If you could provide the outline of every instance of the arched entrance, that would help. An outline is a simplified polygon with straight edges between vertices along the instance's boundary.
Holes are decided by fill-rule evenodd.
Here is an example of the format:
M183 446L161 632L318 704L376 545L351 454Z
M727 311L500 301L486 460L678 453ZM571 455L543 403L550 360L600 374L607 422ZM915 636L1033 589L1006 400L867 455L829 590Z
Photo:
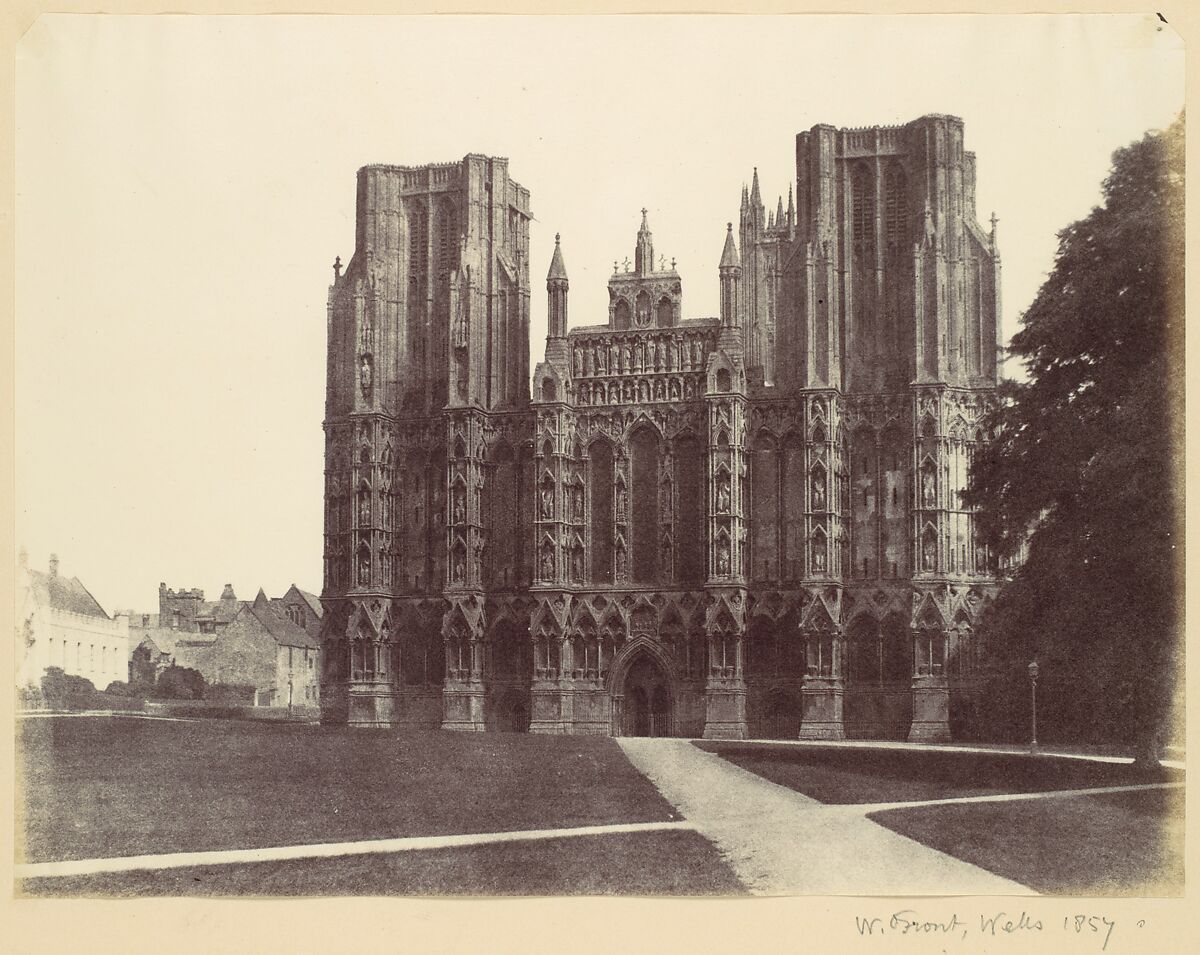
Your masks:
M627 668L614 702L620 708L619 735L648 737L673 735L672 695L670 691L670 677L661 663L648 653L642 652L633 659Z
M785 689L776 689L769 693L764 701L760 730L764 738L775 739L794 739L798 738L801 721L802 705L799 694Z
M530 715L526 699L520 693L510 692L501 697L496 708L496 729L501 732L525 733L529 731Z

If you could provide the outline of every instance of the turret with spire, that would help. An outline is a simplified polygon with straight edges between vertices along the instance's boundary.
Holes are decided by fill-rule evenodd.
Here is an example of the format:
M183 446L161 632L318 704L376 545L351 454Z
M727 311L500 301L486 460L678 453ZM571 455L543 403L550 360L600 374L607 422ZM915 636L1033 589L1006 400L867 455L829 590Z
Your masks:
M649 229L647 217L647 208L642 208L642 219L638 234L635 255L635 270L638 275L645 275L654 271L654 255L652 235Z
M567 299L569 284L561 249L561 234L556 234L553 254L547 277L548 307L548 338L560 338L565 336L567 324Z
M728 223L724 246L719 265L720 287L720 316L723 338L728 331L740 333L740 317L738 313L739 286L741 274L741 263L732 233L732 223Z
M569 284L561 247L561 234L555 234L555 245L546 281L547 295L547 336L546 359L565 372L568 365L568 350L566 342L568 315L568 294Z
M750 208L750 212L755 226L761 229L764 221L765 211L761 198L757 166L753 170L752 182L749 200Z

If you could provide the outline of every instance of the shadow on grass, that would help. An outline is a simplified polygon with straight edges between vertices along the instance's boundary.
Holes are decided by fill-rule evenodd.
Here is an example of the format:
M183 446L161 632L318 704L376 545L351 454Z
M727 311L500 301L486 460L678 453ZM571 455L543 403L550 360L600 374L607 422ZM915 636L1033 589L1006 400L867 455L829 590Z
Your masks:
M1184 790L1173 789L1115 793L1010 802L949 805L888 810L871 814L867 817L902 835L1047 894L1091 896L1181 896L1184 885Z
M1148 772L1124 764L1102 763L1062 757L920 749L874 749L865 747L805 746L698 741L694 744L760 776L827 804L844 804L913 801L1022 792L1033 792L1181 781L1183 772L1164 768Z
M18 729L18 769L25 784L18 789L18 836L24 836L24 859L31 862L203 850L669 820L679 818L673 808L629 762L613 740L600 737L551 737L505 734L364 731L348 728L228 721L173 722L114 717L23 720Z

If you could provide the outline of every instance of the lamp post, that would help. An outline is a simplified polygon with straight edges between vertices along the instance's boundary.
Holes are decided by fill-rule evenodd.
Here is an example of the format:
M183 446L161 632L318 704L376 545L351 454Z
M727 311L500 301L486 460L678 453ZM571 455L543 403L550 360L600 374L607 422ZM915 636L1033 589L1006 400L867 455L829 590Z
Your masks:
M1037 727L1036 704L1036 689L1039 672L1039 667L1035 659L1029 663L1027 670L1029 677L1031 692L1031 732L1030 753L1037 754Z

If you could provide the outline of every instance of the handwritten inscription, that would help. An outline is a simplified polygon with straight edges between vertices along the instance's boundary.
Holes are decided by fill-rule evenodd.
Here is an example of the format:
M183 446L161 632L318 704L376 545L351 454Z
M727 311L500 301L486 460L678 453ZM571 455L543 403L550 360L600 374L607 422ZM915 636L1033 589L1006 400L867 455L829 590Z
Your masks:
M994 939L1035 936L1060 932L1070 935L1094 938L1099 944L1099 951L1107 951L1117 925L1116 920L1103 915L1076 914L1064 916L1060 926L1057 920L1048 922L1024 910L1018 912L998 911L978 915L978 921L952 913L945 917L932 917L912 909L902 909L885 916L854 916L858 936L877 937L901 935L950 938L965 940L972 936ZM1138 921L1137 928L1144 927L1145 921Z

